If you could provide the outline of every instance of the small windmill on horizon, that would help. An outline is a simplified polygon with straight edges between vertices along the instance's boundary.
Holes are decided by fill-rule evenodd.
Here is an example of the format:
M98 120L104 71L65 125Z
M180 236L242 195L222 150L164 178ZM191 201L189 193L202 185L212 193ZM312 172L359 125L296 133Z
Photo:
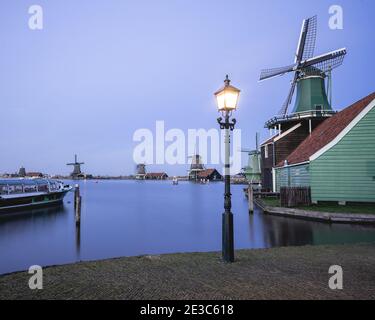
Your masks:
M145 180L146 174L146 164L144 163L140 163L136 165L136 174L135 176L136 180Z
M201 156L198 154L196 146L195 145L195 150L193 155L192 156L188 156L188 159L191 159L190 169L188 170L188 174L189 180L197 181L199 173L205 170L205 167Z
M73 166L73 172L71 173L71 177L74 178L74 179L83 177L84 175L81 171L81 165L85 164L83 163L85 162L78 162L78 159L76 153L75 155L75 159L73 163L67 163L68 166Z

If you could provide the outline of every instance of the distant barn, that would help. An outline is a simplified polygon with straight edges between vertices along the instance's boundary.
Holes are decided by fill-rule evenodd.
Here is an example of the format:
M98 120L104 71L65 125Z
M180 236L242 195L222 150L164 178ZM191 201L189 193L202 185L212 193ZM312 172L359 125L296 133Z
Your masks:
M222 176L216 169L206 169L204 170L199 172L197 176L198 180L203 179L213 181L217 181L222 180L223 177Z
M164 172L160 172L162 173L146 173L145 178L147 180L164 180L168 178L168 175Z
M34 178L40 178L44 177L44 174L40 172L27 172L25 175L25 177Z

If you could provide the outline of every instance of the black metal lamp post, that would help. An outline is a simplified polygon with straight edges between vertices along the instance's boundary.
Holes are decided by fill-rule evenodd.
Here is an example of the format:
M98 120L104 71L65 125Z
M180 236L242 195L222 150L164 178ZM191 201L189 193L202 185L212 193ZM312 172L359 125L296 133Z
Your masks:
M234 245L233 222L233 215L231 211L230 173L230 131L233 131L236 123L235 119L230 120L233 111L237 110L237 104L239 96L240 90L230 85L230 81L227 75L224 81L225 86L215 93L215 96L217 101L218 111L222 113L224 119L221 117L217 119L220 126L220 129L225 130L225 182L224 205L225 210L222 216L222 257L225 262L234 262Z

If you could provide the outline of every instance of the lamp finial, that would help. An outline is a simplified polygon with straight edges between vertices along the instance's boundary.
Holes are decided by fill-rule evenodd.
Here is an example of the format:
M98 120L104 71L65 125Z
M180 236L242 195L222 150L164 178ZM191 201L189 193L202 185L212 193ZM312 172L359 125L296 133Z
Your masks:
M229 76L227 74L226 77L224 81L226 87L227 86L230 84Z

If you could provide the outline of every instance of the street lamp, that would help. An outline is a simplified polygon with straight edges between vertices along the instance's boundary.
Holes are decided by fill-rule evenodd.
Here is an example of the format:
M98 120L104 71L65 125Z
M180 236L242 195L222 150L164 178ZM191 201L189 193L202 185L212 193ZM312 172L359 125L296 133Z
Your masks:
M224 168L225 179L224 207L225 211L222 216L222 257L225 262L234 262L234 246L233 223L233 215L231 212L231 203L230 180L230 131L233 131L236 123L235 118L230 122L231 113L236 110L239 96L240 90L230 85L230 81L227 75L224 81L224 87L222 88L214 94L217 101L218 111L221 112L224 119L221 117L217 119L220 126L220 129L225 130L225 170Z

